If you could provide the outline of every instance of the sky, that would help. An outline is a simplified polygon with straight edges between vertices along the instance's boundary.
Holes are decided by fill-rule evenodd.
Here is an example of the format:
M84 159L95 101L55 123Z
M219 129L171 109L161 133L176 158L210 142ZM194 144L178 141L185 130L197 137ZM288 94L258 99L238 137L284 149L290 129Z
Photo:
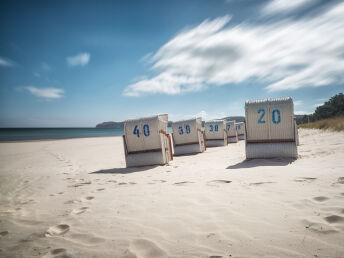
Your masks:
M170 121L200 116L205 120L230 116L244 116L244 105L246 100L293 96L296 114L314 113L315 108L334 95L344 91L344 1L302 0L211 0L137 1L133 0L115 1L53 1L0 1L0 127L92 127L104 121L122 121L126 119L164 113L168 113Z

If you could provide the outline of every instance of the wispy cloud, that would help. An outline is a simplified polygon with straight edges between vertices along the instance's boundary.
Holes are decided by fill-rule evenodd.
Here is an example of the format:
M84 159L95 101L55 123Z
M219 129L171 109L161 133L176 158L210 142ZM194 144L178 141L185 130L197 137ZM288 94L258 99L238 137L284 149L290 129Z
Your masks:
M34 96L46 99L57 99L63 97L64 90L63 89L55 88L38 88L34 86L29 86L24 88L29 91Z
M16 65L17 64L13 61L7 58L1 57L0 58L0 66L5 67L11 67Z
M294 100L294 104L295 106L299 106L303 104L303 101L299 100Z
M242 83L251 78L266 86L266 90L270 91L291 90L306 87L319 87L344 82L344 60L343 56L344 42L344 3L340 3L315 16L295 20L287 19L260 24L243 23L235 26L229 26L230 16L226 16L211 20L207 20L195 27L181 32L160 48L150 59L152 71L157 75L136 82L127 86L123 95L132 96L138 96L151 93L176 94L202 90L209 86Z
M315 0L271 0L268 4L264 6L263 11L262 9L263 14L267 14L284 13L292 11L298 8L306 5L312 2L313 2L314 4Z
M91 54L86 52L84 53L80 53L74 56L68 57L66 59L69 66L84 66L88 64L90 60L91 55L89 55Z

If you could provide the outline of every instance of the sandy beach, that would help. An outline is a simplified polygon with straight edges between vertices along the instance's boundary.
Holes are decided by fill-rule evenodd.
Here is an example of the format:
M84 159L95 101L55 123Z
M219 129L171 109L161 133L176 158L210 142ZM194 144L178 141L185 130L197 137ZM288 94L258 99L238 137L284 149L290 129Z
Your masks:
M122 137L87 138L51 141L0 143L0 257L242 257L344 257L344 133L300 129L299 160L255 160L245 161L245 150L244 141L224 147L209 148L202 154L176 157L168 166L125 168Z

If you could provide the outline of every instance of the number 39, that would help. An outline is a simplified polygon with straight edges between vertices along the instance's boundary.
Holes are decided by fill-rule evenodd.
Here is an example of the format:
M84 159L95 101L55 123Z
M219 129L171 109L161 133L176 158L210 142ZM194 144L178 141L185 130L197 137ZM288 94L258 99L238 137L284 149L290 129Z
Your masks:
M276 109L275 108L272 112L272 122L275 124L279 124L281 121L280 110ZM261 115L260 116L258 120L259 125L260 124L263 124L267 121L263 120L263 119L265 115L265 109L260 109L256 112Z

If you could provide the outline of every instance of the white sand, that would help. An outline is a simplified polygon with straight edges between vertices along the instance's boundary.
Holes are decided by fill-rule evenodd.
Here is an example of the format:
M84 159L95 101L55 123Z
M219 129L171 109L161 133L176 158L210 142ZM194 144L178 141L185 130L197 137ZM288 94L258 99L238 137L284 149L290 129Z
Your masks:
M300 130L299 159L291 163L285 160L257 160L245 161L244 141L224 147L210 148L204 153L198 155L177 157L167 166L125 169L122 141L122 137L114 137L0 144L0 257L29 257L33 256L56 257L190 257L344 257L344 133L325 132L314 130Z

